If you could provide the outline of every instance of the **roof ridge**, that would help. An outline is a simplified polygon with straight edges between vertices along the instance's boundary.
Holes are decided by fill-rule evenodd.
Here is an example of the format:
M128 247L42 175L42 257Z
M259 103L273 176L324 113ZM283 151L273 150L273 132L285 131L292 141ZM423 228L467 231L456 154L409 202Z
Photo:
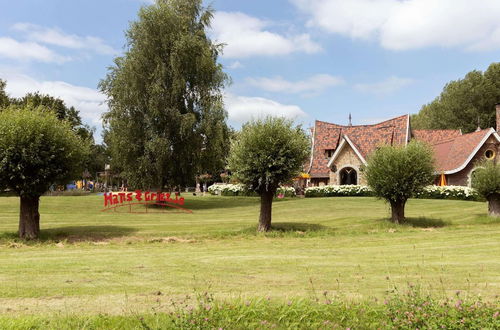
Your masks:
M412 129L412 131L460 131L460 129Z
M334 125L342 127L368 127L375 126L397 119L408 116L410 115L406 114L404 115L403 115L391 118L374 124L356 125L342 125L319 120L315 120L316 122L320 122L332 125Z

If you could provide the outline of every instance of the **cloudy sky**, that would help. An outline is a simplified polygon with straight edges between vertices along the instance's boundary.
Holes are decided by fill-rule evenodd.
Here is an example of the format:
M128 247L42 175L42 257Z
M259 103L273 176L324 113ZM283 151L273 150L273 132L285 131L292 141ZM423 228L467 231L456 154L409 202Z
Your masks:
M408 113L414 113L437 96L446 82L459 78L472 69L485 70L490 63L500 61L500 0L249 0L215 0L210 2L216 12L210 33L213 39L227 44L221 61L234 82L226 91L226 105L231 125L238 127L253 116L273 114L291 117L309 127L316 119L345 124L351 112L354 124L366 124ZM77 1L55 0L0 1L0 78L8 81L7 92L12 96L21 96L30 91L38 91L59 97L79 109L84 120L99 130L101 113L106 110L105 98L96 88L114 57L121 54L124 44L124 33L140 6L149 4L149 0L95 0Z

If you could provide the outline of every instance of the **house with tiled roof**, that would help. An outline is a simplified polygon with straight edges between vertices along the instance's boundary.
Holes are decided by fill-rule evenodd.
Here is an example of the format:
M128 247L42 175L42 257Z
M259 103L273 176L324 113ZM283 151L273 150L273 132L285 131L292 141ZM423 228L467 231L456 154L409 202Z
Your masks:
M496 106L497 128L482 129L478 128L475 132L464 134L459 130L411 130L410 115L404 115L372 125L340 125L317 120L312 130L312 149L311 158L306 170L310 174L309 186L358 184L363 185L367 184L362 171L367 159L381 145L404 146L413 139L422 141L430 145L434 153L436 172L436 178L444 176L448 185L469 185L477 161L483 158L498 159L500 148L500 137L497 132L500 128L500 105Z

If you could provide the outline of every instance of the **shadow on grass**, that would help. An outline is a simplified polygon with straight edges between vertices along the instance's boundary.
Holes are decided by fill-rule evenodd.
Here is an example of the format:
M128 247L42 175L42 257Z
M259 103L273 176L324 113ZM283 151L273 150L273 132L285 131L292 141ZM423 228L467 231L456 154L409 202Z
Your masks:
M62 227L45 229L40 230L40 236L37 240L33 240L33 242L40 242L61 241L65 240L69 242L80 242L84 241L95 242L103 241L109 239L128 236L136 232L138 230L130 227L116 226L70 226L66 227ZM17 232L8 232L0 234L0 240L12 240L14 241L19 239Z
M423 217L413 218L410 217L405 219L405 221L401 224L414 227L423 228L431 228L429 227L437 228L444 227L450 225L450 223L442 220L440 219Z
M325 236L334 235L335 228L325 226L318 224L288 222L278 222L272 224L270 232L257 232L257 225L245 228L239 231L230 233L226 233L220 236L220 238L224 237L241 236L253 236L264 235L267 237L308 237Z
M330 230L333 228L318 224L303 223L287 222L283 222L281 223L276 223L272 224L271 229L271 230L275 231L286 232L294 232L298 231L303 232L314 232L321 231Z
M260 200L256 197L236 197L229 196L217 198L208 198L201 196L197 196L199 197L187 199L183 207L187 208L194 211L197 210L216 209L239 208L237 207L254 206L259 204Z

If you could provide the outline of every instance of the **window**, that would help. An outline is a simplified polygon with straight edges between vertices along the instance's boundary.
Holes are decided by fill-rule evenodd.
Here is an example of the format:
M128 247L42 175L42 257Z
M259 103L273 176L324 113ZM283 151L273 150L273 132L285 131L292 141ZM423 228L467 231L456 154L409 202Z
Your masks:
M486 158L491 160L491 159L495 158L495 152L493 150L489 149L485 151L484 155Z
M357 180L357 173L355 169L348 167L346 167L341 170L339 174L340 178L340 185L355 185L358 183Z
M325 158L331 158L333 156L335 149L325 149Z

